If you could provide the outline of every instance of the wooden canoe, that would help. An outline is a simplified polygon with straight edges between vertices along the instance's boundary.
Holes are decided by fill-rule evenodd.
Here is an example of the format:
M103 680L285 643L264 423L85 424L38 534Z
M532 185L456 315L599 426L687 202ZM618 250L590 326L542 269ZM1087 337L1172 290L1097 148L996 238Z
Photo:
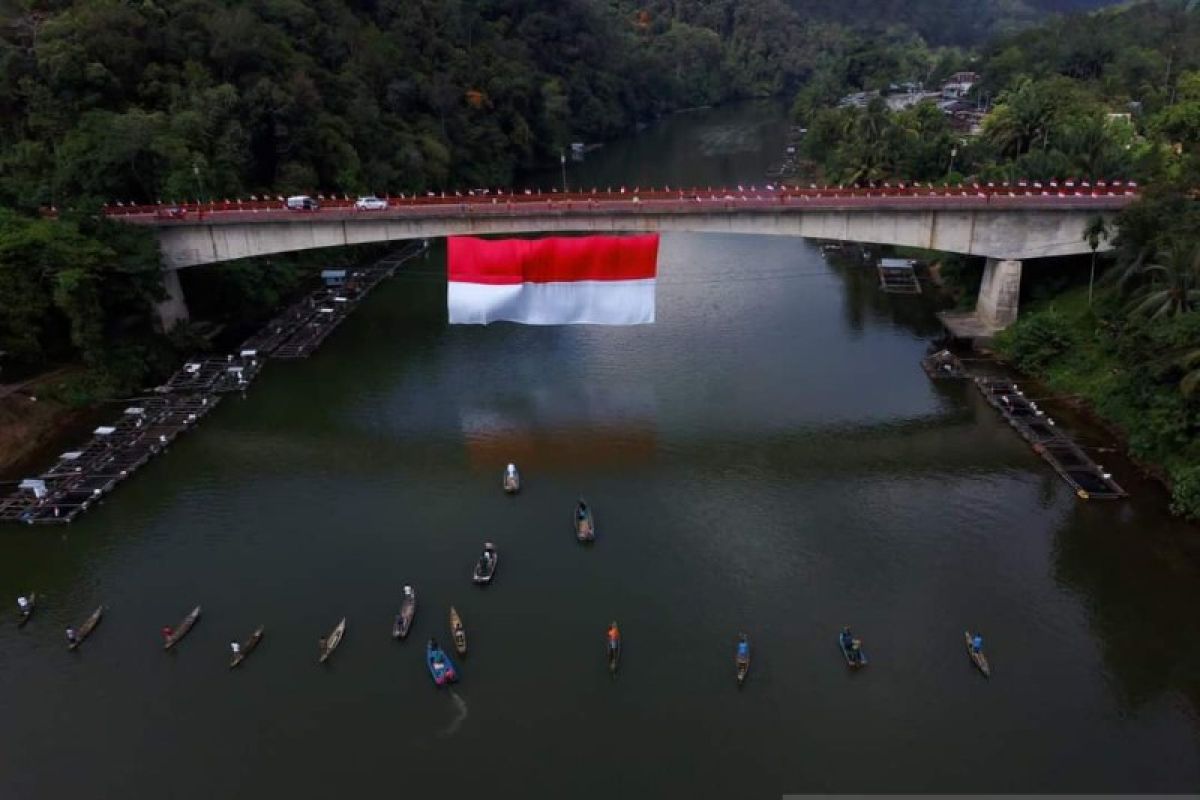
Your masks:
M83 642L94 630L99 623L103 615L104 607L102 604L89 616L76 632L76 638L74 642L68 644L69 650L76 650Z
M264 627L260 625L245 641L241 643L240 651L231 657L230 664L230 669L235 668L240 665L257 646L263 637Z
M965 631L965 641L968 654L971 660L981 673L986 677L990 677L990 665L984 653L980 652L975 652L972 645L973 634L969 631Z
M490 541L484 544L484 555L476 562L473 573L473 580L475 584L485 585L490 583L494 577L498 564L498 552L495 547ZM490 554L490 561L486 556Z
M855 669L865 666L869 663L866 655L861 646L861 641L852 637L852 642L858 642L857 652L852 646L848 646L843 640L842 636L839 634L838 640L839 648L842 652L848 666Z
M28 597L28 607L24 610L19 612L19 617L17 623L18 627L22 627L28 622L36 607L36 602L37 596L36 592L31 592Z
M449 613L449 623L455 648L460 656L465 656L467 652L467 642L464 627L460 616L455 607L451 606Z
M741 686L744 682L749 670L751 661L750 644L749 637L743 633L738 636L738 646L735 650L735 657L736 677L738 685ZM740 645L744 642L746 646L744 655L742 655Z
M511 474L506 469L503 475L503 488L506 493L511 494L515 494L519 492L521 487L521 481L519 472L514 470Z
M189 633L197 621L201 613L201 607L198 605L186 616L181 620L178 626L171 635L164 641L164 650L170 650Z
M393 638L398 639L403 639L408 635L415 613L415 607L416 603L415 590L410 590L405 595L402 601L399 613L395 617L392 633Z
M622 649L622 641L618 628L616 637L608 636L606 646L608 663L608 667L611 674L615 675L619 667ZM608 632L611 634L612 629L618 627L614 621Z
M577 504L573 513L573 524L576 537L578 541L585 543L594 541L595 537L595 529L594 516L591 508L581 499ZM580 518L578 512L582 506L584 513L584 517Z
M319 660L320 663L325 663L330 656L340 643L344 635L347 622L346 618L342 618L327 637L319 640L320 653Z

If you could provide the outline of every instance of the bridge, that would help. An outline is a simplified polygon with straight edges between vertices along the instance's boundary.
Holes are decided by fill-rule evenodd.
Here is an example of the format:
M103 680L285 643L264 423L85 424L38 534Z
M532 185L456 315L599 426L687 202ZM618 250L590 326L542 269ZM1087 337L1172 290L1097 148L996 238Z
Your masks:
M387 199L386 209L359 211L350 198L324 198L318 210L288 210L280 198L168 205L112 205L104 210L113 219L156 228L162 251L168 299L159 310L165 327L188 315L176 270L235 259L317 248L458 235L511 235L557 232L679 232L757 234L904 246L987 258L976 313L949 322L968 334L985 335L1005 327L1016 319L1022 264L1029 259L1090 253L1082 231L1097 214L1109 218L1138 197L1135 184L1054 182L944 187L916 184L857 187L794 187L619 190L566 193L480 191Z

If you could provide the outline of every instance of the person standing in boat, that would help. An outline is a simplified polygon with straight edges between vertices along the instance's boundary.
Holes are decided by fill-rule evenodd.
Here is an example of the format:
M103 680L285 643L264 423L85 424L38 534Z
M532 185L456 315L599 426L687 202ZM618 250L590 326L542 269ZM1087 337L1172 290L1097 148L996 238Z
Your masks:
M610 626L608 633L608 642L610 651L614 651L620 638L620 634L619 629L615 621Z
M73 645L77 644L78 640L77 633L73 627L67 627L66 630L66 637L69 645Z
M841 643L847 650L851 650L854 641L852 633L848 626L844 626L841 633Z
M20 611L23 614L27 614L29 611L29 601L27 597L23 596L19 596L17 599L17 603Z
M230 643L232 655L236 656L241 653L241 645L235 641Z
M162 627L160 632L164 640L164 641L168 641L174 636L174 631L172 627L168 625Z
M972 637L971 645L972 651L977 654L982 653L983 647L983 641L982 637L978 632Z

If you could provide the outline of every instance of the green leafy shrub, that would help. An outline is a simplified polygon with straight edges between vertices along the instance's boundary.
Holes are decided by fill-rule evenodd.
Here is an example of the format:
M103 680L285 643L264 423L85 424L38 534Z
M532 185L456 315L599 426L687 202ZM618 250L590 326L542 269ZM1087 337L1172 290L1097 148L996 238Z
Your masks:
M1172 480L1173 485L1171 503L1172 512L1189 519L1200 520L1200 465L1193 465L1173 471Z
M1074 345L1073 332L1069 320L1052 308L1028 314L1009 329L997 337L997 346L1004 352L1022 369L1033 372L1040 372Z

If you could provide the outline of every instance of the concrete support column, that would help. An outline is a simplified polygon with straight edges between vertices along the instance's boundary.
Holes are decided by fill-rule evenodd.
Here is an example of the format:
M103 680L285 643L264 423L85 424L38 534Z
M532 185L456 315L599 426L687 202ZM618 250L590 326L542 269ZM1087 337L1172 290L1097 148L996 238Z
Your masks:
M170 332L177 323L189 321L189 313L177 270L169 269L163 269L162 274L163 286L167 297L157 305L157 311L161 327L164 332Z
M977 300L976 313L979 321L993 330L1001 330L1013 324L1017 320L1022 269L1022 262L1017 260L1001 260L988 258L986 264Z

